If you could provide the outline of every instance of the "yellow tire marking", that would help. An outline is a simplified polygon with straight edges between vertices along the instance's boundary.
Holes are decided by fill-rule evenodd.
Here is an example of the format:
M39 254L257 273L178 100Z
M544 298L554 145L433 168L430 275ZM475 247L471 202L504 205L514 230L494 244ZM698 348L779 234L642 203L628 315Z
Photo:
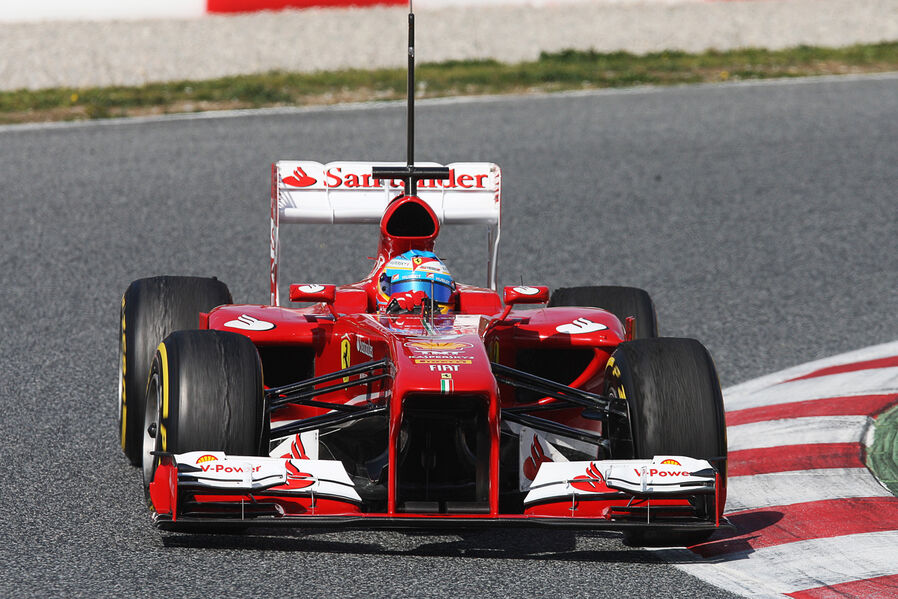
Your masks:
M163 420L168 418L169 406L169 385L168 368L167 351L164 342L161 342L157 348L157 352L159 352L162 371L163 385L163 395L162 416Z
M121 443L122 449L125 449L126 437L127 409L125 405L122 405L122 415L121 438Z

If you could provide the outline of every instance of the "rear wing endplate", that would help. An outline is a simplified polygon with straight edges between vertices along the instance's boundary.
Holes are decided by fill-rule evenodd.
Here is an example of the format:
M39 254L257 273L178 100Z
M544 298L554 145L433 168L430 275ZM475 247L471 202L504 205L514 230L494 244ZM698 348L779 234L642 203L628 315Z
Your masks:
M372 167L405 167L405 163L389 162L333 162L325 164L309 161L280 161L272 165L271 190L271 248L270 259L271 305L278 305L279 225L301 223L312 224L353 224L378 223L390 201L403 193L403 182L399 180L378 180L372 176ZM432 208L441 224L485 224L488 228L489 259L488 264L488 283L491 289L497 290L497 260L500 229L500 211L501 171L494 163L453 163L448 165L450 175L448 180L442 181L425 179L418 182L416 194ZM415 163L415 167L440 167L435 163Z

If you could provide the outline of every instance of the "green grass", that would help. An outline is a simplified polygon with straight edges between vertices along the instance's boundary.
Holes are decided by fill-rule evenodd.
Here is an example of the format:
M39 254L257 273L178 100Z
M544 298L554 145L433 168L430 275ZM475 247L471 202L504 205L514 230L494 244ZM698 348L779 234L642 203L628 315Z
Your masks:
M893 494L898 495L898 405L881 414L876 418L875 428L874 443L867 451L867 464L881 482L888 487Z
M565 51L543 54L533 62L506 64L491 60L419 64L416 75L418 97L513 93L653 85L672 85L704 82L898 70L898 42L840 48L802 47L776 51L752 49L694 54L671 51L639 55L622 52ZM65 88L0 92L0 123L99 118L144 114L288 105L328 104L349 101L393 100L405 97L406 75L404 69L350 70L313 73L273 72L208 80L149 84L138 87Z

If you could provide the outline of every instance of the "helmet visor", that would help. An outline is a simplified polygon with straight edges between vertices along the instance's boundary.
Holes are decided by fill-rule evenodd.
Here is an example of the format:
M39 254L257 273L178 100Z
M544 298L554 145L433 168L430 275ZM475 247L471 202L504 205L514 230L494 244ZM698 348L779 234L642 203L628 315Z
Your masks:
M424 278L411 278L393 282L390 286L390 295L411 291L423 291L435 302L444 304L449 302L452 294L451 286L445 282L439 280Z

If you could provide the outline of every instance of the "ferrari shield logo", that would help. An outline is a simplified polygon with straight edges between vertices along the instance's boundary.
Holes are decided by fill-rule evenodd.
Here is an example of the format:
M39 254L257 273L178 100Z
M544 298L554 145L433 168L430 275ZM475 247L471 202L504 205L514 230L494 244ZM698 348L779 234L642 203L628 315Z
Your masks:
M349 339L343 339L341 343L341 368L344 369L349 367L351 363L350 353L351 345ZM348 376L343 378L343 382L348 382L349 378Z

